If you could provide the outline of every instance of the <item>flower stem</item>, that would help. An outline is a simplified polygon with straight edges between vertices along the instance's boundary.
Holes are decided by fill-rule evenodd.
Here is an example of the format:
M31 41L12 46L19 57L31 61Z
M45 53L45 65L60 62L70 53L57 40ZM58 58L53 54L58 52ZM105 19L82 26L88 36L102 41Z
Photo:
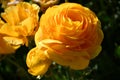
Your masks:
M12 60L8 57L7 56L6 60L17 67L18 69L20 67L16 62Z
M0 55L0 61L1 61L7 56L4 55Z
M24 68L20 66L17 62L13 61L10 57L5 58L7 59L7 61L16 66L21 73L22 75L23 73L23 77L25 77L30 80L32 80L29 76Z

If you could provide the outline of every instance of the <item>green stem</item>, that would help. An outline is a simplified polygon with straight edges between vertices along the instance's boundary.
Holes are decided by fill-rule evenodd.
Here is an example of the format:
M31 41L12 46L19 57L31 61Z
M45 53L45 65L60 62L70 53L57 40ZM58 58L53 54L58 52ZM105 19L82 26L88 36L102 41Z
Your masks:
M18 68L21 68L16 62L7 57L6 60L7 58L7 62L8 61L14 65Z
M1 61L7 56L4 55L0 55L0 61Z
M31 80L31 79L24 68L20 66L17 62L14 61L10 58L8 57L6 58L8 62L9 61L11 64L15 65L18 69L21 69L19 70L23 73L21 74L24 74L24 78L25 77L30 80Z

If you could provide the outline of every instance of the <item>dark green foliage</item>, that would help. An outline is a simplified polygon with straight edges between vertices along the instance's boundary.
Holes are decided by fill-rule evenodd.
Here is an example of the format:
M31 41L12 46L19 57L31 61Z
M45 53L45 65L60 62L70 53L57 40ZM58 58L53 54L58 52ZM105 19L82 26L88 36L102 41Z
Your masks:
M70 2L74 2L79 3L85 6L90 8L91 10L95 12L99 19L100 19L102 27L104 34L104 39L102 45L103 48L101 54L100 52L99 56L92 60L91 61L89 66L87 69L80 71L76 71L69 69L71 68L61 66L55 63L56 64L52 64L48 71L45 75L41 77L41 80L120 80L120 21L120 1L118 0L69 0ZM26 59L27 51L28 53L30 47L28 48L24 46L21 47L21 48L17 50L16 54L9 55L5 56L1 55L0 58L0 80L38 80L37 78L31 75L27 72ZM0 8L0 12L3 12L3 10L4 9ZM62 3L65 1L63 0L59 1ZM27 0L25 1L29 1L31 0ZM34 46L33 44L32 46Z

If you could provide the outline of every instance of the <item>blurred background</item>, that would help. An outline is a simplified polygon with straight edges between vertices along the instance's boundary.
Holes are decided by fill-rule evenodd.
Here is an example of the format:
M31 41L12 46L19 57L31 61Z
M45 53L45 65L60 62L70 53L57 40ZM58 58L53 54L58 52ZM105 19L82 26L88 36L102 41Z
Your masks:
M104 31L104 39L102 43L102 48L103 48L100 54L95 59L91 60L89 67L87 69L78 71L72 70L66 67L61 66L57 64L53 63L46 74L44 76L40 76L36 77L31 75L27 72L26 59L26 55L27 53L30 49L30 47L21 46L16 52L15 54L7 55L8 56L0 55L0 80L39 80L120 80L120 0L69 0L69 2L72 2L79 3L87 7L89 7L92 11L96 13L101 22L103 33ZM1 6L3 4L0 4L0 9L0 13L4 11L4 10ZM64 1L65 0L60 0L60 3L63 3ZM30 0L29 0L25 0L23 1L30 2ZM34 46L33 44L32 46Z

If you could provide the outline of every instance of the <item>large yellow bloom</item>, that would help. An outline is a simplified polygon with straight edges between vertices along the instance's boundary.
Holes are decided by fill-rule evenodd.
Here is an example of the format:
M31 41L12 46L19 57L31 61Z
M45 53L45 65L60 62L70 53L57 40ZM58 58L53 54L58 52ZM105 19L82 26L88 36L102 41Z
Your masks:
M15 50L21 45L25 45L24 44L27 46L28 45L28 41L27 37L29 36L33 36L35 34L36 30L38 27L38 17L39 7L37 5L33 4L32 5L28 3L24 2L22 2L20 3L15 6L11 6L5 9L5 12L1 13L1 15L4 20L4 21L0 19L0 44L3 44L1 45L0 46L0 54L5 53L3 54L7 53L11 53L11 51L8 51L9 50L5 48L9 47L7 46L8 44L11 50L12 47L13 49L14 47L14 50L12 50L13 53L14 51ZM2 51L3 46L4 46L6 47L3 48L6 50ZM1 42L5 41L4 42L4 43ZM7 45L6 46L4 45L7 44Z
M60 5L51 7L46 10L45 14L43 14L40 20L40 26L38 30L35 35L35 37L36 47L34 48L28 53L26 62L29 68L28 72L29 71L32 75L39 75L44 74L47 70L47 69L53 60L54 61L59 64L64 66L68 66L73 69L78 70L80 70L86 68L88 65L90 60L97 56L100 53L101 49L101 43L103 39L103 33L101 29L101 25L100 22L95 14L89 9L79 4L75 3L65 3Z

